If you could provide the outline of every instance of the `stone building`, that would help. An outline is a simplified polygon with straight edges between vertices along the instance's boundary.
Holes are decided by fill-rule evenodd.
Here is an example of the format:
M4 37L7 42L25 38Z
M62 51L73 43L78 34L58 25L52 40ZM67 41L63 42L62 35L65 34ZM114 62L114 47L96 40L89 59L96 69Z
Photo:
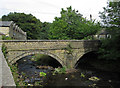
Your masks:
M98 39L102 39L111 38L111 36L109 32L104 29L103 29L100 31L95 35L94 34L94 38Z
M26 32L25 32L20 28L12 21L0 21L0 32L1 34L0 35L3 35L11 37L12 39L21 40L26 40L27 36Z

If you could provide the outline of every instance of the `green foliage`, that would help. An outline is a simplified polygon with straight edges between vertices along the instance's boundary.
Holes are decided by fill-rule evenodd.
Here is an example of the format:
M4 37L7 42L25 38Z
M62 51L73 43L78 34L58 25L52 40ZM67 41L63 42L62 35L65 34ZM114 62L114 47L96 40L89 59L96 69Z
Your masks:
M111 59L115 60L120 58L120 53L119 55L120 51L119 48L120 50L120 35L118 36L119 35L114 35L114 37L113 35L111 39L108 39L102 40L102 44L101 47L100 47L98 52L100 56L98 57L101 59L107 59L107 60Z
M40 39L48 39L49 35L48 37L48 33L51 23L45 22L43 24L42 22L42 27L40 31L39 38Z
M101 14L100 18L101 16L102 22L105 24L102 26L106 27L106 30L109 31L110 35L111 33L112 38L110 39L108 39L102 40L102 44L100 48L98 53L100 54L99 58L106 59L119 59L120 57L120 31L119 26L120 28L120 21L119 23L120 19L120 15L119 17L120 11L120 2L109 2L106 8L104 8L104 11L99 14Z
M3 34L2 39L3 40L12 40L12 38L7 36L4 36Z
M84 40L94 40L95 39L92 35L90 36L84 37L83 41Z
M85 78L85 76L82 72L80 76L84 78Z
M7 48L3 43L2 46L2 51L5 57L6 57L7 52Z
M41 24L40 20L37 19L37 18L30 14L18 13L14 12L16 13L10 13L7 15L2 16L2 20L5 21L14 21L23 31L27 32L27 38L30 39L39 39L39 34L41 29L42 23Z
M13 65L8 64L10 65L9 66L11 70L15 83L17 87L22 86L27 86L27 84L21 79L20 78L18 72L17 64Z
M120 1L118 2L108 2L108 3L107 7L102 8L104 9L104 11L99 13L101 14L100 17L102 19L103 25L104 26L108 27L109 30L114 30L114 32L116 28L117 29L119 30L120 21L119 23L120 18L119 13L120 15Z
M24 82L20 79L19 78L18 70L17 65L18 64L12 65L8 63L8 64L10 68L15 82L16 86L26 86L25 82ZM2 47L2 51L5 57L6 57L7 52L7 48L3 43ZM8 61L8 60L7 59L7 61Z
M66 67L61 68L59 67L54 69L56 70L53 72L53 75L57 74L55 73L61 74L65 74L66 72Z
M72 7L71 6L67 8L67 10L62 9L61 13L61 17L56 17L54 22L52 23L45 22L43 23L35 17L34 16L30 14L18 13L14 12L16 13L10 13L7 15L2 16L2 20L5 21L14 21L23 31L27 32L27 39L65 39L63 40L70 39L83 39L83 38L88 36L93 35L97 32L99 28L99 24L94 23L94 21L88 21L85 17L84 19L80 13L77 12L79 11L72 10Z
M88 21L85 17L84 19L80 13L77 12L79 11L72 10L72 7L71 6L67 8L67 10L62 9L61 13L61 17L56 17L54 22L51 24L49 32L49 39L65 39L63 40L72 39L83 39L83 38L88 36L93 35L99 30L99 25L94 23L94 21Z
M17 86L20 86L18 82L17 81L17 77L20 75L17 74L17 70L18 70L16 66L15 64L15 66L11 65L9 65L14 78L15 82Z
M45 77L46 75L46 73L44 72L40 72L40 77Z
M2 46L2 51L5 57L6 57L7 52L7 48L3 43ZM7 36L4 36L3 34L2 39L3 40L12 40L12 38Z

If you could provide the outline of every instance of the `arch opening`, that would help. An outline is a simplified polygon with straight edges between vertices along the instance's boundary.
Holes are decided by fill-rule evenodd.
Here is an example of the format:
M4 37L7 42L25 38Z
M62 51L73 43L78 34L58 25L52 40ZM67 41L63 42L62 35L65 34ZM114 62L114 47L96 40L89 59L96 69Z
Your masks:
M18 63L22 63L23 65L23 63L35 65L42 66L49 66L54 68L61 67L62 67L61 63L55 58L54 58L51 56L44 54L33 54L25 56L15 62Z
M40 73L43 72L47 74L47 73L51 73L51 71L54 71L54 68L61 67L63 66L57 61L57 59L52 57L48 55L42 54L28 54L30 55L25 55L24 57L19 59L19 60L16 61L19 74L23 76L25 79L25 81L27 80L28 82L28 79L31 84L31 82L34 83L36 81L41 81ZM25 78L26 76L28 78ZM31 80L34 79L36 80Z
M89 52L85 54L80 58L79 59L76 63L74 68L79 69L92 69L93 68L92 64L95 60L95 58L96 60L98 56L96 52L94 51L90 51L92 52Z

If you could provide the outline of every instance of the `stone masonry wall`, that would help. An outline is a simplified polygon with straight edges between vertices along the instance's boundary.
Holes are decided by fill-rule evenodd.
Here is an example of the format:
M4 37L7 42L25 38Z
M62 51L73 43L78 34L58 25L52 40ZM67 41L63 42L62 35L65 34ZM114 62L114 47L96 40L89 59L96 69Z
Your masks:
M11 40L12 41L8 40L10 41L3 41L6 47L7 47L8 55L7 53L7 58L9 62L14 63L21 58L28 55L33 54L39 53L48 55L54 58L61 63L62 66L66 66L68 68L73 68L75 64L80 58L81 57L86 53L92 51L97 50L97 49L99 45L99 41L93 41L87 40L89 41L79 40L43 40L45 41L39 40L28 40L24 41L20 40L22 41L14 40L15 41Z
M0 32L6 35L7 36L9 36L9 27L0 27Z

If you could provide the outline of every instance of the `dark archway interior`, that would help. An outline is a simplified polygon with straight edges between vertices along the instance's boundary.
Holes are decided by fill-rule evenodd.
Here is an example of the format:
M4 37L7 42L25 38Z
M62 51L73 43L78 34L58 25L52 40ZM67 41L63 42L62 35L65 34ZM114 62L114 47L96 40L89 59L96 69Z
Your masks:
M30 63L33 65L47 66L50 66L54 68L61 67L63 66L54 58L50 56L42 54L36 54L34 55L29 55L22 58L17 61L18 64L21 63L19 64L24 63L22 64L27 63L25 64Z
M35 55L36 61L36 62L38 65L47 66L51 66L55 68L60 67L62 67L62 65L54 58L50 56L42 54L37 54Z
M85 54L77 61L76 65L75 63L75 68L77 69L81 68L79 69L92 69L94 67L90 64L95 61L96 58L97 60L97 56L98 56L96 52L90 52Z

